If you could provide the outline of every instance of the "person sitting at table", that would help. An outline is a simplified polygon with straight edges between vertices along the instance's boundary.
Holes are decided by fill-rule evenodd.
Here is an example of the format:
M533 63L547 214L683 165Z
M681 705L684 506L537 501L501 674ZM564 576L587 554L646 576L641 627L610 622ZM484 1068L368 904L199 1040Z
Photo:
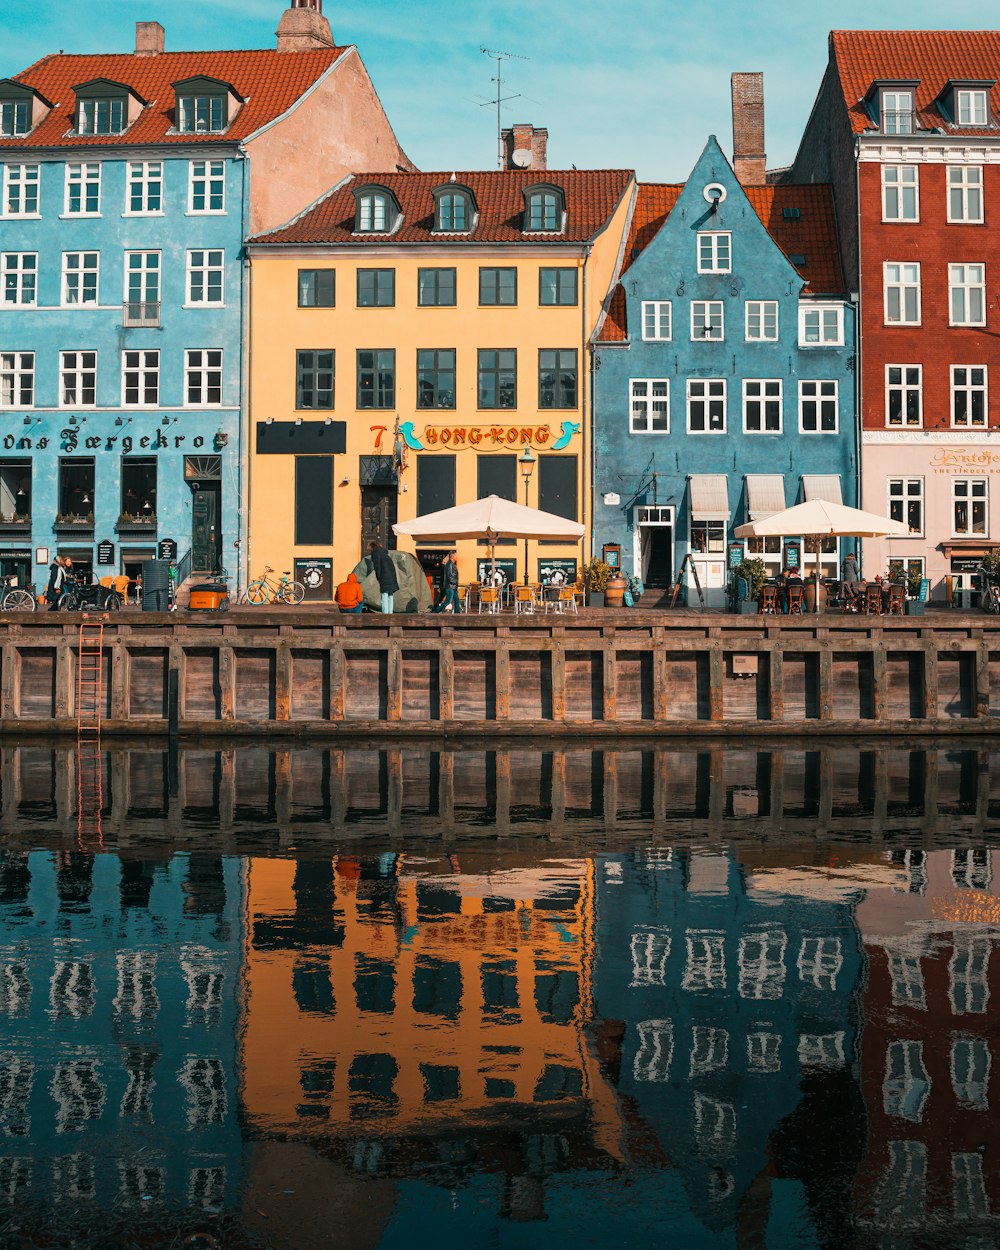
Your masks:
M782 611L787 613L789 605L789 590L794 587L803 587L804 585L797 566L786 565L780 576L780 596L782 603Z

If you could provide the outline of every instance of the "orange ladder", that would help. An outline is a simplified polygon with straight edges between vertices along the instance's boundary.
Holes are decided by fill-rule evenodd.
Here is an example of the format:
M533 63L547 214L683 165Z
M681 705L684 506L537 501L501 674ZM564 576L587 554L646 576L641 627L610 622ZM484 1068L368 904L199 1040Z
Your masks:
M103 624L99 622L85 622L80 624L76 692L76 706L78 735L77 752L78 845L83 850L104 844L101 822L103 803L103 754L101 748L101 729L104 695L103 664Z

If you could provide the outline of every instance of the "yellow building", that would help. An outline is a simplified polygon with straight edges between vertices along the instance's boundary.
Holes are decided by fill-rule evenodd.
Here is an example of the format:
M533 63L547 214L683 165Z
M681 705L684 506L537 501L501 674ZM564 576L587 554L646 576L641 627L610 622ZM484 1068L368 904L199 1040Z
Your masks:
M348 178L293 223L252 241L250 453L247 558L251 575L265 566L296 570L312 598L325 599L375 539L395 547L392 524L493 493L580 521L590 530L591 390L589 341L619 261L635 188L630 171L514 169L489 172L372 174ZM559 569L569 581L590 554L587 538L581 543L529 543L527 573L534 582ZM461 581L476 580L488 549L472 541L458 544ZM498 547L497 560L510 581L524 578L524 543ZM399 548L415 551L428 572L441 560L441 544L420 548L401 538ZM528 448L537 468L525 479L520 459Z

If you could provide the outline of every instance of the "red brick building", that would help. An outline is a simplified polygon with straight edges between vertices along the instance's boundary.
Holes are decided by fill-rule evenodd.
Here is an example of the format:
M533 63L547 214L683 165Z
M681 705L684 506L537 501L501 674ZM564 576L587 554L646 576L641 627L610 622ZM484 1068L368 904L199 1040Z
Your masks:
M864 571L873 576L897 560L930 579L933 599L944 600L950 592L968 602L971 572L984 552L1000 544L1000 237L989 228L1000 199L1000 32L938 31L833 31L827 68L789 179L828 182L834 186L841 246L850 286L860 303L861 506L909 522L912 538L865 542Z

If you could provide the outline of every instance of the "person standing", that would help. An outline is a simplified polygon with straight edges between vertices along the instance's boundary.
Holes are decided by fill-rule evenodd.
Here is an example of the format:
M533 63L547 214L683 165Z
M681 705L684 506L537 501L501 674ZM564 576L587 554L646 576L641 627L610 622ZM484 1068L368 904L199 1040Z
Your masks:
M50 566L49 579L46 591L46 602L50 611L58 610L60 600L64 591L66 572L63 561L63 557L57 555Z
M450 551L446 556L442 566L443 595L437 606L431 610L439 613L446 610L450 604L455 614L460 614L461 610L458 594L459 577L456 551Z
M848 552L842 563L842 591L845 607L855 607L862 594L856 556L854 552Z
M369 545L374 573L379 586L381 599L381 611L386 614L391 614L393 610L393 597L399 586L396 570L388 550L373 540Z

